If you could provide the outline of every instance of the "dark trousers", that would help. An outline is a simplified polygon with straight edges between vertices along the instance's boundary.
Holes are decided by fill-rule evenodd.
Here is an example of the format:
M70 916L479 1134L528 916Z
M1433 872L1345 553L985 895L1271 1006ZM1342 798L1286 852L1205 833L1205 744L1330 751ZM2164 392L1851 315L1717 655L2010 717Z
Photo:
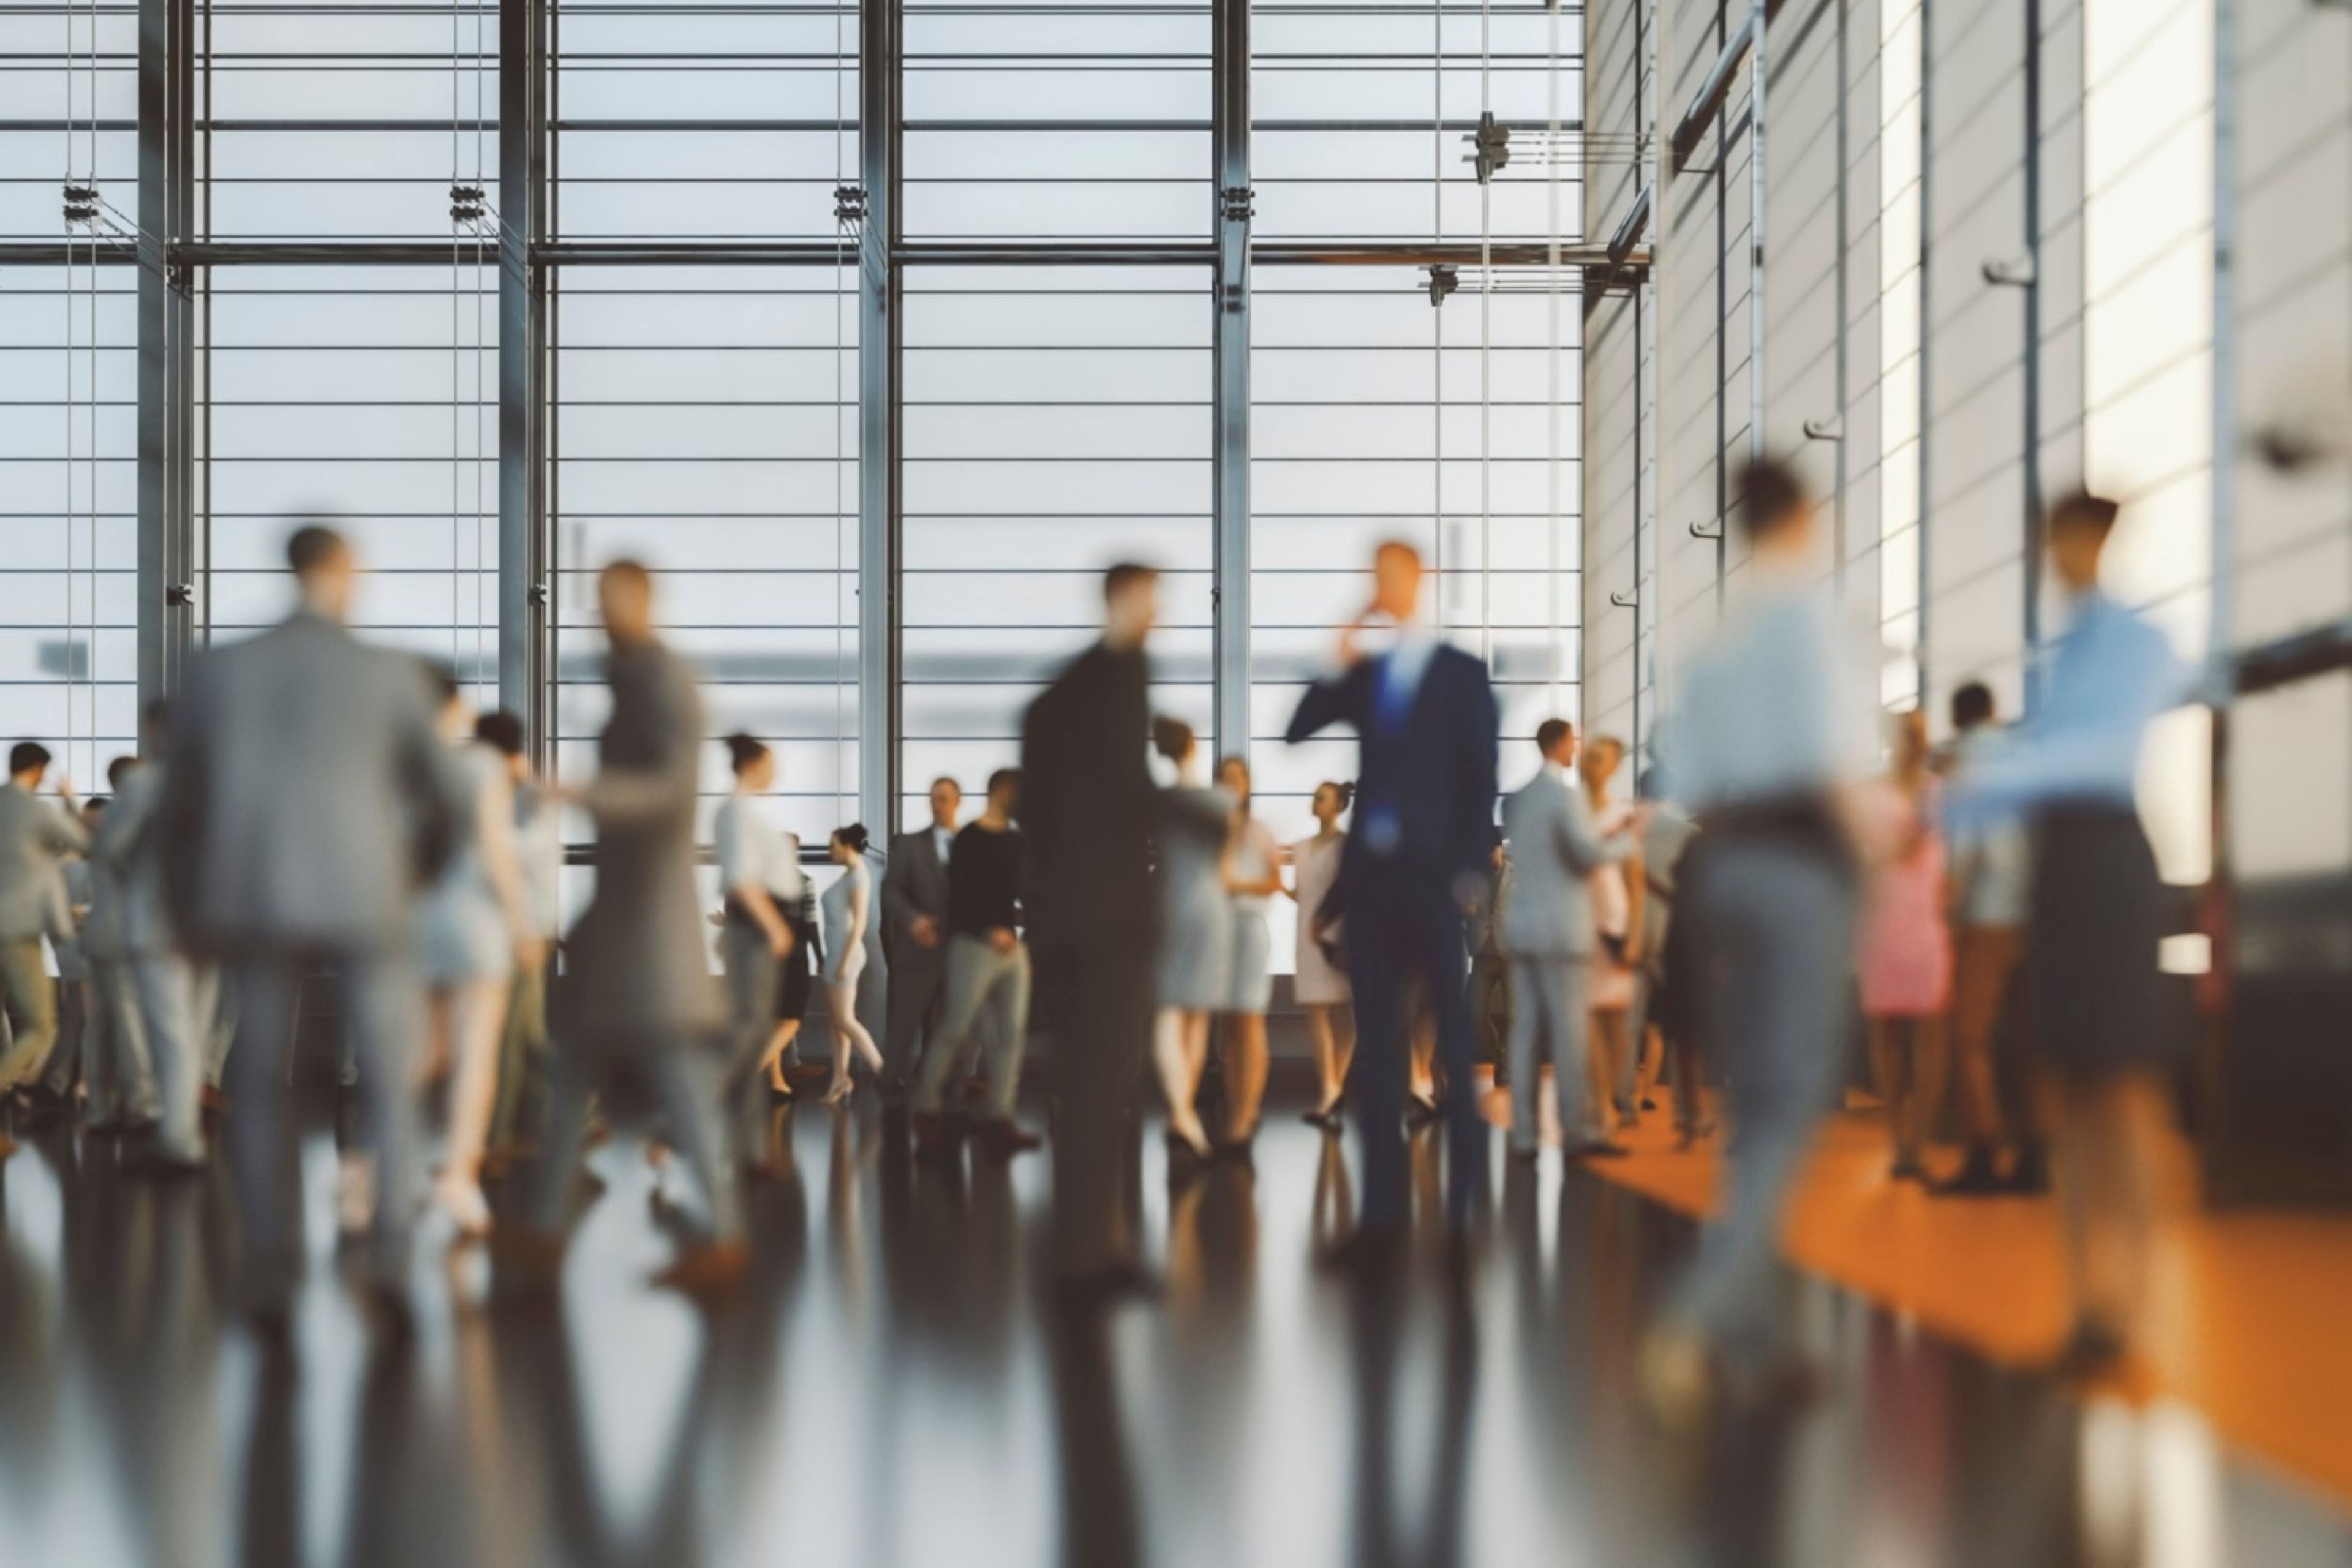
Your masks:
M1151 1028L1153 955L1148 943L1062 947L1040 953L1041 978L1052 991L1054 1056L1059 1102L1054 1137L1056 1251L1061 1270L1073 1275L1137 1261L1136 1207L1141 1083Z
M1405 1218L1406 1188L1401 1129L1410 1072L1404 994L1409 977L1421 977L1435 1017L1438 1054L1447 1083L1448 1215L1456 1224L1466 1218L1486 1178L1486 1140L1473 1079L1475 1039L1465 996L1462 915L1441 880L1395 867L1368 870L1349 891L1345 910L1345 936L1358 1024L1359 1047L1351 1071L1362 1151L1361 1225L1368 1228L1400 1226Z

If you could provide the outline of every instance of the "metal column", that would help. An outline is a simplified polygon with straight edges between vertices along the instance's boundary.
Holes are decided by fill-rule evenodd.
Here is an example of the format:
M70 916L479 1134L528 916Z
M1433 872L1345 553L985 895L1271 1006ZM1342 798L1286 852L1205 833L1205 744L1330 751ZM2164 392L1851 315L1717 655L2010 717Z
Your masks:
M173 197L186 186L185 160L173 157L188 116L187 0L140 0L137 81L139 258L136 329L136 631L138 696L142 704L164 697L174 681L187 644L188 610L177 590L186 558L186 486L174 483L175 467L184 459L185 422L173 416L187 404L190 355L186 272L167 272L167 239L177 237L189 208ZM83 656L68 647L68 679Z
M524 717L532 751L544 763L552 745L547 672L542 657L551 589L548 582L541 435L541 351L545 331L542 275L531 266L530 248L540 225L544 136L539 0L500 0L499 138L499 521L498 552L499 680L501 707Z
M1213 0L1213 132L1216 170L1213 220L1217 247L1213 301L1214 547L1213 639L1215 748L1217 753L1248 755L1250 736L1250 355L1249 231L1252 205L1249 146L1250 0Z
M2041 640L2042 484L2040 466L2042 293L2041 289L2041 0L2022 0L2024 31L2022 83L2025 96L2023 166L2024 234L2026 273L2022 301L2023 330L2022 583L2022 641L2027 652L2023 672L2024 705L2030 711L2036 703L2039 660L2032 656Z
M861 817L882 840L898 826L899 784L901 606L897 578L901 553L901 496L898 468L900 391L898 374L901 332L902 275L897 255L900 235L900 0L865 0L860 17L859 68L863 216L859 251L859 353L858 708L859 805Z

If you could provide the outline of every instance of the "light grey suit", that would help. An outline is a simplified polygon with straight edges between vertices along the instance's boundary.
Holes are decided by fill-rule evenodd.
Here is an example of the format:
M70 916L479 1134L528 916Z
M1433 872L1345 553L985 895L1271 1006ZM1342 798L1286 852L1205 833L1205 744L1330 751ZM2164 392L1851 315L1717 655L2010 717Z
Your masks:
M425 669L410 656L362 644L341 626L301 611L265 634L200 658L171 710L168 777L152 819L171 925L201 952L222 953L235 979L239 1025L229 1073L232 1161L239 1189L249 1299L272 1305L290 1289L302 1247L299 1212L289 1213L289 1068L300 975L316 965L335 970L360 1079L362 1121L378 1182L372 1263L383 1279L403 1270L415 1183L408 1084L410 1059L422 1034L421 993L408 950L414 900L448 852L457 812Z
M49 801L37 797L12 782L0 785L0 999L4 999L10 1033L8 1047L0 1053L0 1093L33 1078L47 1061L58 1030L57 990L41 954L42 940L51 928L59 895L59 856L87 847L87 835L79 823Z
M1582 1097L1592 963L1599 940L1587 879L1599 866L1626 858L1634 847L1630 835L1596 836L1583 795L1548 763L1531 782L1504 799L1503 823L1512 861L1511 888L1498 922L1500 942L1511 963L1515 1006L1509 1044L1514 1148L1525 1151L1536 1146L1536 1090L1543 1047L1549 1045L1561 1126L1572 1144L1582 1137Z
M191 960L180 942L165 895L158 815L168 788L163 766L151 762L127 773L101 823L93 851L99 870L116 889L121 989L132 1005L116 1027L141 1071L152 1071L159 1113L158 1145L167 1158L191 1162L201 1159L200 1100L209 1026L215 1009L216 970Z
M892 1095L903 1093L910 1075L919 1037L928 1042L937 1035L944 994L947 962L948 869L941 862L931 826L901 835L893 840L881 886L881 929L889 967L888 1026L884 1044L886 1085ZM936 945L925 949L910 934L916 920L928 916L938 931Z

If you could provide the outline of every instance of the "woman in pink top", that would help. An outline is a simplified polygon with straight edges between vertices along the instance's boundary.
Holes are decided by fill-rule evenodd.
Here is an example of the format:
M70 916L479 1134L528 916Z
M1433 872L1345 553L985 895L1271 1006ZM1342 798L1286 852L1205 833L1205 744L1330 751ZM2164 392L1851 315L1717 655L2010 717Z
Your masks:
M1939 832L1924 716L1916 710L1895 717L1891 770L1867 791L1867 827L1875 850L1858 939L1858 971L1874 1078L1886 1109L1895 1144L1894 1179L1924 1180L1919 1153L1931 1131L1948 1067L1945 1018L1950 1001L1953 959L1946 907L1946 846Z

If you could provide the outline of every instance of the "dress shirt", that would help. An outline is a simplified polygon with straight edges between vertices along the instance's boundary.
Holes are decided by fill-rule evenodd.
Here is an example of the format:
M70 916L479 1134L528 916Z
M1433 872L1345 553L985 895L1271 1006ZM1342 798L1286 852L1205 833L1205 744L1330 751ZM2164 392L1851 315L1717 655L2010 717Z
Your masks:
M1392 729L1407 716L1439 639L1426 622L1412 621L1400 626L1395 644L1381 658L1380 711L1383 725Z
M1871 769L1876 756L1875 717L1855 649L1819 587L1778 572L1767 577L1689 659L1669 729L1667 755L1677 796L1696 814L1729 805L1790 801L1821 794Z
M950 864L952 857L952 844L956 835L954 830L934 826L931 834L938 863L944 871Z
M2011 732L2012 744L1957 777L1950 804L1956 826L2015 816L2057 801L2134 808L2136 780L2145 731L2152 720L2187 696L2186 672L2163 633L2138 614L2094 590L2078 596L2070 626L2051 649L2037 710Z
M787 909L800 900L802 874L790 837L773 826L758 798L737 793L722 805L714 825L714 839L724 887L730 890L746 885L759 886Z

